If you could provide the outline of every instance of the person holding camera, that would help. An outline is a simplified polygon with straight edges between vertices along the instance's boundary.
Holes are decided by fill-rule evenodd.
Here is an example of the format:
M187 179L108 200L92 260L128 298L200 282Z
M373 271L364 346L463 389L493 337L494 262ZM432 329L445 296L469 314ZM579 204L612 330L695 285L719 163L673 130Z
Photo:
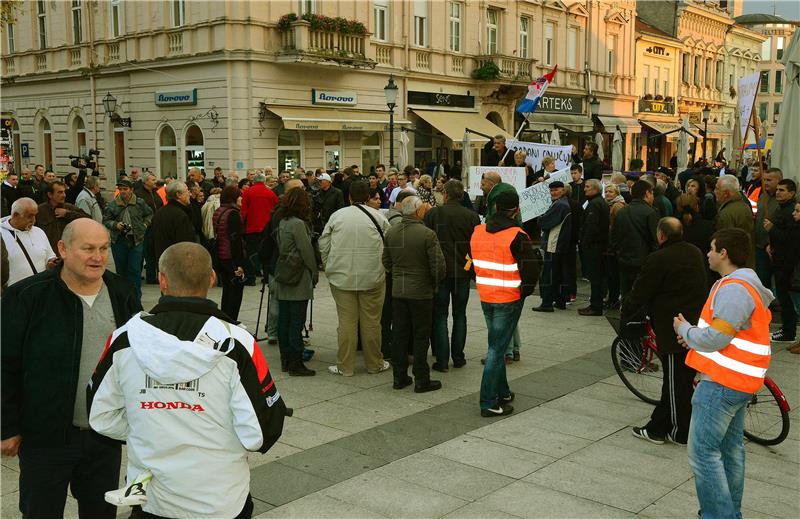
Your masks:
M117 184L118 194L106 208L103 221L104 225L110 230L112 243L111 247L117 273L126 278L136 287L137 298L141 299L141 274L143 263L143 253L145 232L152 222L153 212L143 199L136 196L133 192L133 183L128 180L119 180Z

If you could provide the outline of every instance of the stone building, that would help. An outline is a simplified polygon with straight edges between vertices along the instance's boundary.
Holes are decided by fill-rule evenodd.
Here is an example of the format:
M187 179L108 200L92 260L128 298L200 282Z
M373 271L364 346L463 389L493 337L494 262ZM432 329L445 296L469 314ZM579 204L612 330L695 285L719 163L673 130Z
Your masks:
M2 115L14 136L11 152L17 165L44 163L63 173L70 170L68 156L89 147L99 148L105 175L135 166L182 178L190 166L236 170L270 166L274 168L361 165L366 169L378 162L389 163L391 140L396 164L401 161L401 129L406 129L408 162L417 164L445 158L452 162L462 158L461 142L466 128L473 130L471 155L474 161L488 134L513 134L519 125L513 109L532 79L558 64L560 70L550 93L572 102L553 101L550 116L531 125L541 131L559 124L576 131L623 129L628 149L639 127L631 117L636 99L633 55L635 0L590 2L495 0L487 2L419 0L322 1L302 0L191 2L180 0L150 2L78 0L67 2L38 1L20 2L12 23L2 27ZM392 75L399 88L394 115L394 134L389 134L389 112L383 90ZM600 102L599 120L590 121L588 101L594 95ZM306 20L289 18L290 13L323 15ZM116 101L113 113L107 114L103 99ZM564 133L564 139L582 139L585 135ZM570 104L569 114L558 111Z

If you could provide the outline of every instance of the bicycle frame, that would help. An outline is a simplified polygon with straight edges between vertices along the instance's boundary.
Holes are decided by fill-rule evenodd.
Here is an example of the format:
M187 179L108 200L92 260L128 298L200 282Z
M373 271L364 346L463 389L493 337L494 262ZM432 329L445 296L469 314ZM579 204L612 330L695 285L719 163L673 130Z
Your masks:
M766 376L764 382L767 387L772 390L777 398L779 407L783 411L788 413L791 410L787 400L779 388L772 379L768 376Z

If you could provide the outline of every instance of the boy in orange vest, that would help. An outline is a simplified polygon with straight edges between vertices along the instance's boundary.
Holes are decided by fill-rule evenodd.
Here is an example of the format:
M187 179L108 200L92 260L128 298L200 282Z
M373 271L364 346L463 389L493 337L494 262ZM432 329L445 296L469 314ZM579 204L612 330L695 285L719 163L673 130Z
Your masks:
M688 441L689 462L695 476L695 484L703 518L741 518L741 502L744 488L745 458L743 431L747 406L753 396L762 386L771 356L769 327L771 316L768 306L775 296L762 285L754 270L745 267L753 246L748 234L739 228L728 228L715 232L708 255L710 268L722 276L712 289L703 309L697 326L693 326L680 314L674 318L674 329L681 344L689 350L685 364L701 373L692 401L692 415Z

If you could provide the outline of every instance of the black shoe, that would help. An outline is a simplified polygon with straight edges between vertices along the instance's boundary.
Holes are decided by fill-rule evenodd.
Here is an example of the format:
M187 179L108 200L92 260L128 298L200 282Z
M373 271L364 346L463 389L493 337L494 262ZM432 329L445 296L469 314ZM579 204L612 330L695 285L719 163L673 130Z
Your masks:
M637 437L655 444L660 445L664 444L665 438L653 434L648 432L645 427L632 427L632 434Z
M560 304L554 304L553 307L557 309L564 310L566 310L566 303L562 303Z
M441 366L437 363L433 363L435 364L432 364L431 369L438 372L445 373L449 372L449 368L446 366Z
M461 368L465 366L466 364L466 360L455 361L454 359L453 364L453 368Z
M302 363L304 362L297 360L299 361L290 362L288 368L288 372L290 376L313 376L317 373L315 371L308 368Z
M288 361L283 361L282 359L281 364L281 371L284 372L288 372L289 368L288 369L289 363Z
M771 333L771 341L778 342L795 342L795 335L790 336L782 330Z
M549 307L537 306L539 307L534 307L533 306L532 311L537 312L543 312L550 313L554 312L554 308L553 307Z
M613 310L614 309L618 309L620 305L620 301L618 300L615 300L611 301L605 301L603 305L605 309Z
M509 392L511 393L507 396L498 398L498 400L501 405L503 404L507 404L513 401L515 397L515 393L513 392Z
M440 381L432 380L428 380L422 383L415 383L414 392L417 393L424 393L434 391L441 389L442 385Z
M413 379L412 378L407 376L405 379L399 379L395 378L393 384L393 389L398 390L405 389L403 388L407 387L413 383Z
M602 310L598 310L593 308L589 306L578 310L578 314L582 316L602 316L603 314Z
M498 404L493 407L488 409L481 409L481 417L493 417L509 415L513 412L513 407L509 405L502 404Z

